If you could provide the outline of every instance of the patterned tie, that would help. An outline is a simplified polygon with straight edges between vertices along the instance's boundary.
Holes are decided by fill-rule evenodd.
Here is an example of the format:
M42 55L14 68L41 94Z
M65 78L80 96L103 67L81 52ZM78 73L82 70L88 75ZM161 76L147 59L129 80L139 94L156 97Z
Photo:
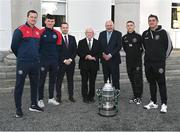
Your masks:
M107 32L107 44L108 44L111 36L111 32Z
M87 40L89 41L88 44L89 50L91 50L91 40Z
M69 44L68 46L68 43L67 38L65 34L64 39L65 37L65 44L68 49Z

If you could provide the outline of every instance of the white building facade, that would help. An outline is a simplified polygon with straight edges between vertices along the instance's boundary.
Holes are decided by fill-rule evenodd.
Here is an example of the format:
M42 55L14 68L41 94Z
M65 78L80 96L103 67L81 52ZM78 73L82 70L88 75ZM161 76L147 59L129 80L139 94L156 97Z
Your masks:
M95 37L98 38L99 32L105 29L104 25L106 20L114 18L115 24L115 28L125 34L126 30L125 25L126 21L131 20L135 21L136 25L136 31L141 33L148 28L147 17L151 14L156 14L159 18L159 22L170 34L173 42L174 48L180 48L180 0L153 0L149 1L145 0L0 0L0 51L9 51L12 37L13 30L26 21L26 14L28 10L33 9L37 11L39 15L37 26L41 28L43 25L43 18L45 14L49 13L55 15L57 23L55 28L60 29L59 26L62 21L67 21L70 26L70 34L75 35L77 40L84 38L84 32L85 28L90 27L94 28L95 32ZM115 6L115 11L111 8ZM111 16L114 15L114 17Z

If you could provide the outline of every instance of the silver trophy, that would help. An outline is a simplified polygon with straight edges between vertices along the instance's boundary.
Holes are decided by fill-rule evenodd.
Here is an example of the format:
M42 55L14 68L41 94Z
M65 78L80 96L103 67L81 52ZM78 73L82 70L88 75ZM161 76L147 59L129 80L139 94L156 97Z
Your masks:
M120 90L114 88L112 85L109 81L109 79L105 84L103 88L100 88L96 90L96 93L98 97L98 101L99 115L108 117L111 116L115 116L117 114L118 110L118 102L119 98Z

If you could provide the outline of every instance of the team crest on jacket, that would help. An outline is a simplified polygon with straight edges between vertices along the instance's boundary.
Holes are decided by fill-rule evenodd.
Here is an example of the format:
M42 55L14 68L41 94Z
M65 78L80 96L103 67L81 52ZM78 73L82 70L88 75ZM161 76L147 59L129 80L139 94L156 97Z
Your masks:
M164 69L163 68L159 68L159 72L161 75L164 71Z
M135 44L137 42L137 38L133 38L132 40Z
M41 71L45 71L45 68L43 67L41 67Z
M53 35L53 38L56 39L58 37L55 35Z
M156 35L155 38L155 40L159 40L160 39L160 35Z
M23 71L22 70L18 70L18 74L21 75L23 74Z
M39 35L39 32L36 32L36 35Z

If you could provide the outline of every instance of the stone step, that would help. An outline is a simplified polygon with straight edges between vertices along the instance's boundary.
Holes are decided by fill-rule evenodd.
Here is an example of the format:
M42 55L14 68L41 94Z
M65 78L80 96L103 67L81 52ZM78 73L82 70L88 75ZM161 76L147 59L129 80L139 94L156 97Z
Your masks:
M0 79L3 78L7 77L5 78L11 77L9 78L15 77L16 70L16 66L0 66ZM180 70L180 63L179 65L177 64L167 64L166 67L167 72L169 70ZM120 72L122 73L126 73L126 64L124 63L120 65ZM78 66L76 66L75 71L76 74L80 74L80 69L79 71ZM102 68L100 65L100 71L99 69L98 73L102 73Z
M0 79L0 87L3 86L8 85L6 86L10 86L14 85L16 80L14 80L16 79L12 77L11 79L10 77L7 79ZM180 70L170 70L166 72L166 77L168 78L172 78L177 77L175 78L180 78ZM128 80L128 78L127 73L120 73L120 79L123 80ZM103 74L97 74L96 82L100 82L103 81ZM81 78L80 74L78 75L75 74L74 78L74 82L81 82ZM29 80L27 76L26 80L26 84L29 85ZM64 82L66 82L66 75L64 78ZM146 79L146 78L143 72L143 78ZM48 75L47 77L46 84L48 81Z
M3 86L0 85L0 92L2 93L13 92L14 88L14 84L12 85L8 85L10 86L4 85L5 86L1 85ZM81 82L76 81L75 83L74 81L74 87L75 85L74 91L75 91L81 88ZM174 76L168 77L167 75L166 80L168 81L172 81L176 79L176 80L179 79L180 79L180 76ZM120 81L120 85L125 84L129 84L129 82L130 84L129 79L121 79ZM62 91L67 91L67 83L64 81L62 85ZM104 83L102 79L101 81L96 81L96 85L103 87ZM30 87L27 81L24 86L25 89L29 89ZM45 89L48 89L48 83L45 84ZM147 81L144 77L144 83L147 83Z

